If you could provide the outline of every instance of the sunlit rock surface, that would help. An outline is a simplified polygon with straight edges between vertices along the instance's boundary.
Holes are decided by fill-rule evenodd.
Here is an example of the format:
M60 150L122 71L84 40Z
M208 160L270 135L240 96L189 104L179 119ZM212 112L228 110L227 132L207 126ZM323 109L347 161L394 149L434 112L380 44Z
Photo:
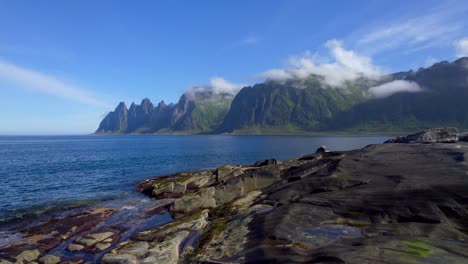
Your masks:
M371 145L362 149L343 152L323 151L286 161L267 160L244 166L222 166L216 169L200 172L187 172L149 179L139 184L140 191L155 198L138 210L138 214L129 215L117 208L100 208L46 221L33 227L19 228L24 236L16 243L0 248L0 263L248 263L467 263L468 255L468 166L466 159L468 142L462 141L464 135L450 129L434 129L406 137L402 137L394 143ZM401 138L425 140L407 140L406 144Z

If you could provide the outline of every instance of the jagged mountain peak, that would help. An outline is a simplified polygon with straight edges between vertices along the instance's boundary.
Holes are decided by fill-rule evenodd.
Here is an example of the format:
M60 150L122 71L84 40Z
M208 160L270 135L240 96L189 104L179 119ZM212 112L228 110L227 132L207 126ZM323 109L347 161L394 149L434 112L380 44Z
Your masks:
M468 69L468 57L462 57L453 62L454 64L461 65L465 68Z
M122 103L121 101L115 109L115 111L119 111L123 109L127 109L125 102L122 101Z
M142 99L141 103L142 107L143 105L147 105L151 104L152 106L152 103L149 98L146 98Z
M346 131L350 130L388 132L447 125L468 128L468 77L468 58L464 57L451 62L440 62L426 68L422 68L416 71L403 71L383 76L377 80L362 78L344 82L341 87L332 87L323 82L323 76L312 75L304 79L295 79L284 81L267 81L243 88L234 98L231 94L216 93L205 87L200 87L184 93L176 104L167 105L162 100L155 108L148 98L143 99L141 105L132 104L131 109L128 113L123 102L101 122L97 133L149 133L174 131L197 132L231 132L252 130L256 133L273 129L300 131ZM376 87L383 89L394 89L395 91L379 98L367 96L367 92ZM411 93L397 86L403 83L418 85L423 89Z
M159 108L166 107L167 106L164 100L161 100L158 104L157 108L158 107Z

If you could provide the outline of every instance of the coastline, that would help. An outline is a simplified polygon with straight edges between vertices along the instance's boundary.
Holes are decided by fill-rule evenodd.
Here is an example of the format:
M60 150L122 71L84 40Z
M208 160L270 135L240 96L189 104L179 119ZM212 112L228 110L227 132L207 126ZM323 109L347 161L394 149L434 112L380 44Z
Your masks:
M421 256L412 254L412 250L429 251L423 256L453 262L468 257L462 249L467 246L468 226L462 220L466 215L459 209L467 206L458 197L468 196L468 180L465 174L468 168L464 158L468 150L468 143L454 140L451 133L430 132L435 142L404 144L399 143L370 145L364 148L348 151L329 151L321 147L316 153L284 161L267 160L248 165L234 166L227 165L205 171L178 173L148 179L137 184L140 191L150 197L123 205L102 202L102 207L92 207L22 227L17 231L22 237L13 236L10 245L0 248L0 259L5 259L4 263L11 263L19 259L48 263L45 258L63 263L132 263L147 262L170 263L267 262L276 259L286 262L313 262L324 258L351 263L359 263L376 257L388 261L404 258L417 262ZM428 224L432 231L427 235ZM401 142L412 137L402 137ZM404 173L398 168L406 168Z
M90 136L294 136L317 137L334 137L345 136L354 137L377 136L392 136L405 135L416 132L413 130L409 131L398 131L394 132L390 131L374 132L367 132L357 133L353 131L346 132L346 131L315 132L309 132L305 131L301 132L283 132L247 133L236 132L228 133L191 133L187 132L161 133L97 133L87 134Z

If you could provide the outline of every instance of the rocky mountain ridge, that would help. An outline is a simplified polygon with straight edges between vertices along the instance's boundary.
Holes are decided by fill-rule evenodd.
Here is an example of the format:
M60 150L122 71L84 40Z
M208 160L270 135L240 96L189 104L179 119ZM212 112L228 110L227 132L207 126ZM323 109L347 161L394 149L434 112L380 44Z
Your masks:
M227 112L233 96L228 94L214 95L209 92L204 91L193 94L183 94L177 104L166 104L163 100L155 107L148 98L143 99L139 105L133 102L128 110L125 103L121 102L114 111L109 113L101 122L95 134L149 134L153 133L182 132L199 133L212 131L219 126Z
M127 110L124 103L120 103L118 107L104 118L96 132L97 134L154 133L266 133L270 131L289 132L328 132L333 131L358 132L388 132L411 131L437 126L455 126L461 128L468 128L468 58L462 58L452 62L439 62L430 67L414 71L400 72L385 76L377 80L363 78L345 82L340 87L331 87L324 83L322 76L312 75L303 80L269 81L242 88L236 96L228 94L218 95L208 90L183 94L177 104L166 105L162 102L155 108L148 99L144 99L139 106L134 104ZM397 89L401 84L412 85L413 92L402 90L379 96L373 96L372 91L383 85L390 85L386 89Z

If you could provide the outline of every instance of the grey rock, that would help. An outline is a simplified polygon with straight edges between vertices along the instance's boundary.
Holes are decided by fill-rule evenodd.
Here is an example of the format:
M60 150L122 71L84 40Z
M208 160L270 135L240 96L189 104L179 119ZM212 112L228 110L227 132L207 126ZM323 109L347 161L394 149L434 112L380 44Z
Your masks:
M48 255L44 256L39 259L40 263L47 264L55 264L60 263L61 259L60 257L53 255Z
M196 193L188 194L180 198L175 200L171 208L171 212L175 213L184 214L184 215L202 209L212 208L216 207L215 192L215 187L209 187L207 188L203 188Z
M148 251L149 246L148 242L133 242L125 246L119 250L119 254L129 255L133 255L137 257L141 257L145 255Z
M136 257L132 255L127 254L109 255L110 254L103 256L102 263L105 264L137 264L138 262Z
M70 244L69 246L68 244L67 250L73 252L80 251L84 249L85 247L85 246L78 244Z
M219 182L223 183L229 179L243 173L243 169L239 167L235 166L223 166L216 169L216 178Z
M111 243L98 243L100 242L107 239L112 239L112 236L114 236L114 232L102 232L100 233L94 233L85 235L81 237L79 237L75 240L75 244L71 244L69 247L70 252L71 251L80 251L84 249L84 248L88 248L94 245L95 245L95 249L99 250L100 251L104 250L109 247L110 247ZM83 248L80 248L79 245L83 246Z
M435 128L424 131L406 136L399 136L395 138L386 141L385 143L454 143L458 141L458 131L456 128L452 128Z
M185 193L187 185L187 183L183 182L176 182L175 181L174 186L173 192L176 193L183 193L181 194Z
M103 251L110 247L113 244L109 243L97 243L95 246L96 249L100 251Z
M184 252L180 252L181 244L183 243L190 233L184 230L185 231L180 231L171 236L167 238L163 241L157 244L154 248L150 250L149 255L140 261L140 263L146 263L151 264L149 263L170 264L175 264L179 262L179 257Z
M317 154L319 154L329 152L328 148L326 146L322 146L318 148L317 149L315 152Z
M267 159L269 160L259 161L254 164L254 166L258 166L259 167L261 166L274 165L278 164L278 161L275 159Z
M174 182L166 182L162 183L157 183L153 185L153 195L157 196L161 195L165 193L173 193L174 191Z
M16 260L20 262L26 261L27 262L31 262L35 260L37 260L40 255L40 251L36 249L32 250L28 250L22 251L17 257L16 255Z
M216 186L216 192L215 197L217 205L221 205L225 203L229 202L246 194L252 191L258 190L266 187L281 179L280 178L280 170L279 166L275 165L270 165L264 166L258 168L245 170L245 172L237 177L233 177L224 183Z

